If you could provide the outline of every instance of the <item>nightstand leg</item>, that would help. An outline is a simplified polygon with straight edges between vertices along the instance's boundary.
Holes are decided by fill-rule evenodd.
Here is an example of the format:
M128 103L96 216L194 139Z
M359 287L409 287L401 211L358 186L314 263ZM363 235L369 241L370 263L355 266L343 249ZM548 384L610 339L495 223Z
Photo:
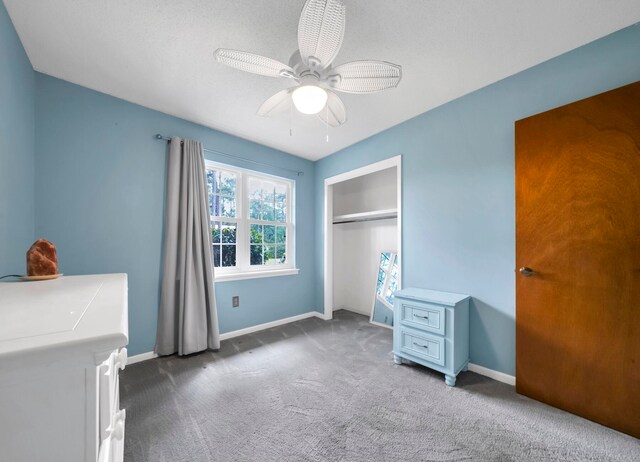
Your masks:
M456 376L449 375L445 375L445 382L447 386L454 387L456 382Z
M396 364L401 365L402 363L402 358L399 356L395 354L393 356L393 362Z

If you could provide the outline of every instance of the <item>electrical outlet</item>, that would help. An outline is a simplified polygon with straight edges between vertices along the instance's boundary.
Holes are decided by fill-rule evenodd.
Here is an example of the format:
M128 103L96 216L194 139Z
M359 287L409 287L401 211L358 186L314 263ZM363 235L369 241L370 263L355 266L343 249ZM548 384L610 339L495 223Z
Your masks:
M233 296L232 299L232 307L237 308L235 307L239 307L240 303L239 302L239 296Z

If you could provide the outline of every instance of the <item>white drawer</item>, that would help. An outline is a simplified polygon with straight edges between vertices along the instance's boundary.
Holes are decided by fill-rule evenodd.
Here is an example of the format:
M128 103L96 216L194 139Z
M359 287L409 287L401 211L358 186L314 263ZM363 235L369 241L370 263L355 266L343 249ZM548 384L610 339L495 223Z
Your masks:
M113 413L119 409L119 371L125 367L127 360L127 351L125 347L120 350L113 352L110 356L99 368L99 382L98 386L99 390L98 395L99 405L100 441L104 440L108 435L108 428L113 424L112 419Z
M124 439L126 414L125 410L114 411L111 419L113 424L109 426L107 438L101 444L98 458L98 462L123 462Z

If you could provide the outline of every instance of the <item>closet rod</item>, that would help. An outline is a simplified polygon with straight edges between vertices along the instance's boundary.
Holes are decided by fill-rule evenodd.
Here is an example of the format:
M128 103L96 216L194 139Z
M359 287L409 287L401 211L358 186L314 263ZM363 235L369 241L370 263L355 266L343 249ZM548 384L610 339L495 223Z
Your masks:
M334 221L333 224L344 224L349 223L364 222L381 220L396 219L397 219L397 216L382 216L384 217L379 217L365 218L349 220L341 221Z
M234 155L225 153L223 152L205 148L202 149L205 151L214 154L238 160L244 162L251 163L257 165L265 166L278 169L289 172L294 173L298 176L303 176L304 172L286 168L270 164L257 161ZM164 136L160 134L156 134L154 139L170 142L172 138Z

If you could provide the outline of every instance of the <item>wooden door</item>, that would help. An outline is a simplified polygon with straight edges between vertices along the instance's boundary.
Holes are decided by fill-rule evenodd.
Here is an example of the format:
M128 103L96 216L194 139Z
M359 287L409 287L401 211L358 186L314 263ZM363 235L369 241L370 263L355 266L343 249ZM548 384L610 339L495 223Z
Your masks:
M529 267L533 272L530 276L526 270L516 272L516 389L520 393L640 438L640 86L639 82L516 122L516 268Z

